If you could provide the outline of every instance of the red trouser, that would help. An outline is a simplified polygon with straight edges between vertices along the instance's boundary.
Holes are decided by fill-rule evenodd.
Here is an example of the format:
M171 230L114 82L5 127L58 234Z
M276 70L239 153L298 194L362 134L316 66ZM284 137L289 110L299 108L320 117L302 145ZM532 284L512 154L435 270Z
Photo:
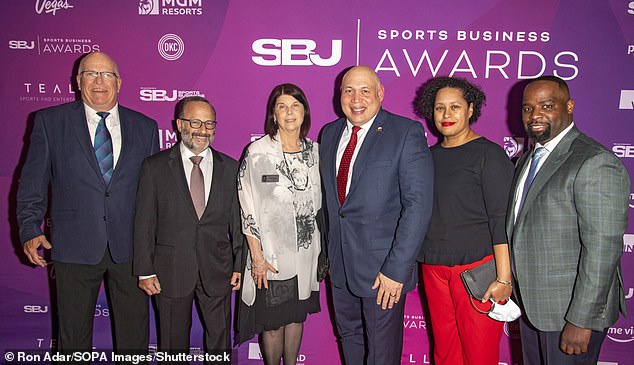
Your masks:
M493 259L493 254L479 261L466 265L447 266L422 264L422 274L426 296L429 306L434 342L434 357L436 365L497 365L499 360L499 344L504 324L476 311L473 307L468 294L460 277L460 273ZM475 300L479 308L486 311L490 308L490 303L480 303Z

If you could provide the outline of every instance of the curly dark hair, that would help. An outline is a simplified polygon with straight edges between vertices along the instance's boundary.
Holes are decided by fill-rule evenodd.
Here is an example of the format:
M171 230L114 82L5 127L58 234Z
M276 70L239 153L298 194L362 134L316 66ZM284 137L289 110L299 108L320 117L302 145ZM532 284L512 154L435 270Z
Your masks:
M437 93L440 89L448 87L461 90L462 94L468 105L473 104L473 113L469 120L470 125L477 121L481 114L482 107L486 101L486 96L479 86L471 83L465 79L456 77L440 76L431 79L425 83L417 90L416 97L414 101L414 107L417 114L433 124L434 122L434 106Z

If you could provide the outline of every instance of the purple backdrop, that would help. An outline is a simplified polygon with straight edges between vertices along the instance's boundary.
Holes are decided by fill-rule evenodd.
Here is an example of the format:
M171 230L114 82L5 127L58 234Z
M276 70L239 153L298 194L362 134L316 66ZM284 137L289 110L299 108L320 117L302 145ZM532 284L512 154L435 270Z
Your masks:
M577 125L619 156L630 170L634 169L634 133L632 127L634 103L634 1L622 0L599 1L547 0L521 1L355 1L294 1L112 0L3 0L0 18L3 28L0 53L5 81L0 84L4 121L0 141L3 158L0 162L0 219L0 353L13 349L50 349L55 318L49 292L55 268L34 269L26 265L15 233L15 190L35 110L76 99L72 79L78 58L84 53L101 49L117 59L123 80L120 103L154 117L159 123L162 149L176 142L172 124L175 101L186 95L202 94L215 104L219 123L214 147L237 158L246 144L262 133L266 98L273 86L287 81L303 87L311 105L314 126L308 135L315 139L321 126L337 117L334 93L337 78L348 65L365 64L376 69L386 87L385 109L419 120L411 107L417 88L431 76L448 74L465 77L483 86L489 101L475 130L504 147L511 158L521 154L524 138L519 116L520 82L524 79L552 73L568 80L576 106ZM301 364L340 364L334 332L324 290L322 294L322 312L308 319L299 359ZM415 291L407 295L403 364L430 364L428 336L419 293ZM634 347L634 321L622 318L610 329L600 357L603 364L628 364ZM624 244L623 268L629 310L634 312L634 234L631 223ZM95 316L95 349L111 348L108 306L101 294ZM500 364L517 363L517 325L505 327ZM238 348L238 363L258 363L258 347L255 341ZM200 325L194 325L192 347L202 347ZM152 329L152 347L157 343ZM430 144L437 139L430 134Z

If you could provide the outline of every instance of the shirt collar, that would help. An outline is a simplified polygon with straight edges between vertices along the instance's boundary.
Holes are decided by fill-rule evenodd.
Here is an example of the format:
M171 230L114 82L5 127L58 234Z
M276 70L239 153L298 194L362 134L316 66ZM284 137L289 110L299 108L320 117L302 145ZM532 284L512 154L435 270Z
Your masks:
M193 156L196 156L193 152L186 147L182 141L181 141L179 146L181 155L183 156L183 159L188 159ZM211 161L211 149L208 147L197 156L203 156L203 161Z
M101 118L97 115L97 111L92 108L84 102L85 113L86 113L88 122L97 125L100 119ZM118 110L118 103L116 103L114 107L108 111L110 119L110 126L119 126L120 120Z
M377 112L368 122L367 122L360 126L359 127L365 131L363 132L368 132L372 126L372 125L378 114ZM346 131L351 132L353 126L354 126L347 118L346 120Z

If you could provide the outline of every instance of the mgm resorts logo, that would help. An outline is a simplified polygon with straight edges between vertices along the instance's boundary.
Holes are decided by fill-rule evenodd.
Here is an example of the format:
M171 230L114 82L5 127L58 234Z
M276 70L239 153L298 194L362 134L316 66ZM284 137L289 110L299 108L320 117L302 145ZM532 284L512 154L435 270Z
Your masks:
M181 15L203 15L202 6L202 0L139 0L138 13L140 15L172 15L176 16Z
M526 137L512 136L508 136L503 138L503 147L508 157L511 159L521 156L525 149L527 145Z

